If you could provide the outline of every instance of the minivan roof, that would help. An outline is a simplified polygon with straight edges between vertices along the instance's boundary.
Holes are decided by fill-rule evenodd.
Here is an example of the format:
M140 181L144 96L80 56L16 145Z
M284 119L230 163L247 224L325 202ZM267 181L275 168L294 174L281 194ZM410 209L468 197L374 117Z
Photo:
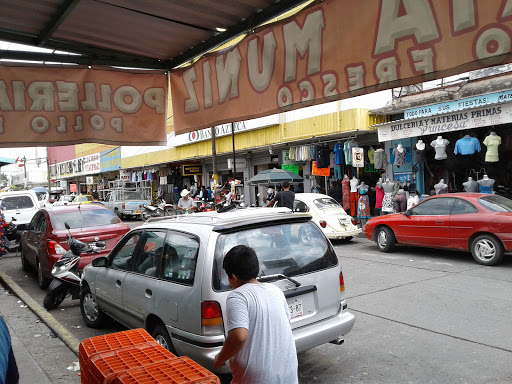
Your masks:
M212 231L223 232L237 230L241 227L245 228L259 226L263 223L268 224L290 222L303 222L311 220L311 216L303 213L293 213L287 208L271 208L267 209L261 208L249 208L245 209L238 209L234 211L220 213L218 212L210 212L196 213L188 215L179 215L167 218L154 218L142 225L145 226L155 225L162 226L166 226L166 224L191 224L208 226L212 227Z

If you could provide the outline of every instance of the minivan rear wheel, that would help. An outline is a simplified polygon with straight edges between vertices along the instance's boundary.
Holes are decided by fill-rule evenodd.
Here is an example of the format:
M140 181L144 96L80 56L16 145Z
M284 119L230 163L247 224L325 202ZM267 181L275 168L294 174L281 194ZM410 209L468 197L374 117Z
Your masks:
M169 335L164 325L162 324L157 324L152 333L152 337L156 340L158 344L170 351L171 353L176 354L176 353Z

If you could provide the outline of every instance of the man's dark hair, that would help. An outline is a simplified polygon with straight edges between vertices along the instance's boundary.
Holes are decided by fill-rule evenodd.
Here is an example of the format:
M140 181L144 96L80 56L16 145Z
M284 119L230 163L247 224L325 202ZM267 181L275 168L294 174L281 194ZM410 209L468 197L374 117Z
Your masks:
M93 191L92 194L93 199L99 200L99 193L97 191Z
M238 245L234 247L224 256L223 267L229 277L236 275L240 280L247 281L257 277L259 273L259 262L255 251L250 247L243 245Z
M291 184L287 181L283 181L282 183L282 187L284 188L288 188L290 185Z

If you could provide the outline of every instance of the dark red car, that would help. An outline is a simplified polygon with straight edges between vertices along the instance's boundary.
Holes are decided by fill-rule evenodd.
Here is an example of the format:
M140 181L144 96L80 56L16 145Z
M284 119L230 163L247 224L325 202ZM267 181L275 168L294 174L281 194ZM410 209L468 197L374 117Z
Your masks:
M21 248L21 263L24 270L34 267L37 273L40 289L46 289L53 278L51 272L53 265L69 248L67 242L68 231L65 227L65 223L69 223L71 235L83 242L93 244L98 254L82 254L79 264L80 271L96 257L101 256L107 256L110 251L130 228L119 219L113 212L101 205L93 204L75 205L42 208L33 217L27 229L21 236L20 244ZM105 242L105 249L96 248L96 241Z
M368 239L375 241L379 249L383 252L390 252L398 244L432 247L466 251L470 250L477 264L494 265L502 261L504 253L512 250L512 200L497 195L473 193L455 193L429 197L404 213L392 214L372 218L363 228Z

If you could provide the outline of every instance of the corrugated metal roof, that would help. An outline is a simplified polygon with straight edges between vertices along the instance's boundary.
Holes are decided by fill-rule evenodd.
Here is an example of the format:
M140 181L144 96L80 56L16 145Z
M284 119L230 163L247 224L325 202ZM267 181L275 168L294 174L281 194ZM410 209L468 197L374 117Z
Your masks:
M191 59L248 30L306 1L303 0L117 0L0 0L0 39L19 43L88 55L90 60L110 57L141 66L159 68L173 67ZM226 28L222 33L216 28Z

